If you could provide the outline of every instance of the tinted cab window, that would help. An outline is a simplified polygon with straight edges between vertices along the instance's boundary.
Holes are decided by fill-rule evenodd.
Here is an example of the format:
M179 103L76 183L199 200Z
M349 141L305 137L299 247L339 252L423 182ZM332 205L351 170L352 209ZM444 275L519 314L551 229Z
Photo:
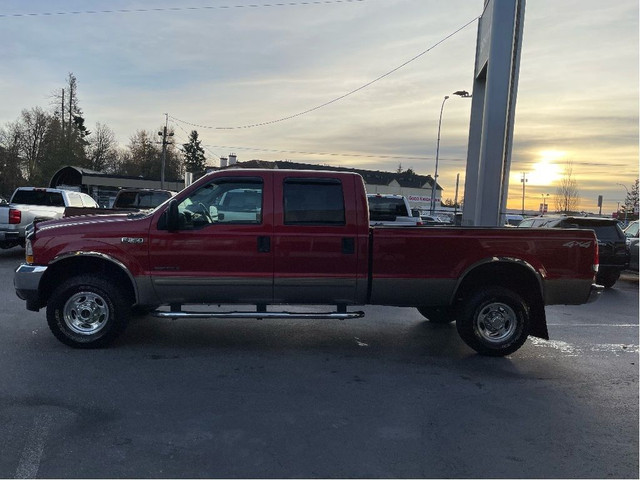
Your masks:
M293 178L284 180L283 188L284 208L284 225L345 225L345 212L343 191L341 182L333 179L315 179Z

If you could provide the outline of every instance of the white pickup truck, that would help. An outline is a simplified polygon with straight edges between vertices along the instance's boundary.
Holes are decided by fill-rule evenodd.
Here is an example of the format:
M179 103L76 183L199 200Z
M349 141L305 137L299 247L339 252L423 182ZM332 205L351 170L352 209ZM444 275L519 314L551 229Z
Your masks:
M423 224L420 216L414 217L407 198L401 195L387 194L367 194L367 199L369 204L370 222L370 226L419 226Z
M0 205L0 248L7 249L18 245L25 246L25 230L31 223L43 220L62 218L65 208L69 206L84 207L99 207L94 199L88 195L80 192L49 188L19 187L13 194L8 204Z

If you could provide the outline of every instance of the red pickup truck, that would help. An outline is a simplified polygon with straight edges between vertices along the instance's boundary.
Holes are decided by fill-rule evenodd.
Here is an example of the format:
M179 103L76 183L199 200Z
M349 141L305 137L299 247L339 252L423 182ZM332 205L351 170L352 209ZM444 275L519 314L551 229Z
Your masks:
M598 245L592 230L436 227L371 227L363 178L350 172L234 169L208 174L151 212L78 217L37 223L29 234L26 246L26 262L17 268L13 281L18 295L33 312L45 307L48 325L59 340L75 348L105 347L124 331L131 314L143 310L159 317L182 318L350 318L364 315L346 309L351 306L368 304L415 307L431 322L456 322L461 339L482 355L507 355L517 350L529 335L548 338L544 306L551 304L580 304L595 299L602 288L593 283L598 263ZM256 305L248 311L192 311L182 309L195 304L227 304ZM311 313L278 311L279 304L335 305L335 311Z

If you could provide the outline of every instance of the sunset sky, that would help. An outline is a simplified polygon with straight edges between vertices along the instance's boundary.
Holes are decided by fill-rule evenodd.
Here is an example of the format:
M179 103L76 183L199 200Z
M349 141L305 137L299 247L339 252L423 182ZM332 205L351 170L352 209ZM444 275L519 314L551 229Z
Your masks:
M482 14L483 0L223 0L155 1L93 0L87 1L1 0L0 5L0 40L2 44L0 127L17 119L22 109L51 106L53 92L63 87L69 71L77 77L79 102L90 130L99 122L112 128L123 147L137 130L158 131L168 114L176 143L186 143L189 132L196 129L204 143L209 164L233 151L241 162L253 159L293 161L392 171L401 166L425 175L434 173L438 118L443 97L457 90L472 90L478 15ZM527 172L526 208L535 209L547 193L552 210L557 184L570 164L578 185L581 209L597 212L597 196L604 195L603 214L615 211L638 175L639 48L637 0L529 0L526 6L508 207L521 208L522 196L521 172ZM464 179L471 100L452 96L444 107L440 149L439 182L444 188L443 198L453 198L457 173Z

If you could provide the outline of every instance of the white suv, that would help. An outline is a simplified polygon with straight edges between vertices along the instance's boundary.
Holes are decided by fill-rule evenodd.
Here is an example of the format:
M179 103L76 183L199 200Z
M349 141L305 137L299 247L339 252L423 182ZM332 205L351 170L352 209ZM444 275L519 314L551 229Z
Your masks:
M370 220L370 226L386 225L393 226L413 226L422 225L422 218L412 216L411 208L406 197L400 195L384 194L368 194L367 197L369 206Z

